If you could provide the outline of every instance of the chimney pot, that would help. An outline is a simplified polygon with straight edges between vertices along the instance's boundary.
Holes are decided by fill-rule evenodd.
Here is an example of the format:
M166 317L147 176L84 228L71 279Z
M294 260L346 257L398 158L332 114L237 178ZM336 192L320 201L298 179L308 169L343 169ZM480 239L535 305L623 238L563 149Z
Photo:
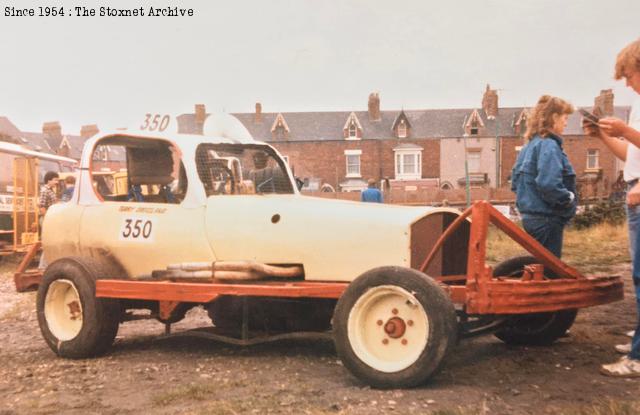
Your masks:
M52 122L46 122L43 124L42 131L43 134L47 135L52 138L62 138L62 131L60 123L58 121L54 121Z
M262 106L260 102L256 102L255 107L255 111L254 122L257 123L261 123L263 118L262 115Z
M379 94L376 92L369 95L368 104L368 113L370 121L379 121L381 118L380 105L380 101Z
M195 104L195 119L198 131L201 132L205 121L206 115L206 108L204 104Z
M600 95L595 98L594 103L594 110L597 109L602 116L609 116L613 115L614 111L614 95L612 89L600 90Z
M489 84L487 84L486 89L483 95L482 102L482 107L488 119L489 118L495 118L498 114L498 95L496 90L492 90Z
M96 124L92 124L88 125L84 125L81 127L80 134L83 139L87 139L95 135L99 132L99 130Z

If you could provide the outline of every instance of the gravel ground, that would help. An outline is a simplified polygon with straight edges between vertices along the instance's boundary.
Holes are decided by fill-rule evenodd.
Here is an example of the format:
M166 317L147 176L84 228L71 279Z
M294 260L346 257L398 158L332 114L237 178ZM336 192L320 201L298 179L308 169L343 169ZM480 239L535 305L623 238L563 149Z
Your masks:
M612 267L611 273L623 275L628 293L624 301L581 311L569 335L550 347L509 347L490 335L460 342L440 373L426 385L417 389L380 391L369 388L350 375L340 364L331 341L286 341L243 348L187 336L161 338L164 326L150 319L121 324L113 350L103 358L67 360L56 357L41 338L35 313L35 293L15 293L9 264L0 265L0 324L3 340L0 344L0 414L106 414L139 413L182 414L289 413L302 414L345 413L352 414L410 413L467 414L538 414L579 413L593 406L616 409L638 404L640 381L608 378L598 374L599 364L617 359L612 345L628 340L621 334L634 327L635 317L628 263ZM203 309L193 309L182 322L174 326L174 332L211 324Z

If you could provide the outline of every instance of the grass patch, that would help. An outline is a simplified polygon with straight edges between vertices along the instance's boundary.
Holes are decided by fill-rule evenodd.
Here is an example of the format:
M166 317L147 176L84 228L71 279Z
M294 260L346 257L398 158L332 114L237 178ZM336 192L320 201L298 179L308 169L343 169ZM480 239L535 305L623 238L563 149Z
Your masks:
M640 413L640 402L623 402L615 400L608 400L600 403L583 406L579 408L560 412L564 415L635 415Z
M156 396L152 400L153 406L164 406L181 401L193 401L191 400L200 401L204 401L211 397L220 388L207 384L194 384L181 387L164 394Z
M602 223L585 229L565 228L563 248L563 260L586 274L606 272L613 265L630 261L628 249L628 238L626 224L615 225L608 223ZM497 228L490 226L487 243L487 262L492 265L514 256L527 255L526 251Z

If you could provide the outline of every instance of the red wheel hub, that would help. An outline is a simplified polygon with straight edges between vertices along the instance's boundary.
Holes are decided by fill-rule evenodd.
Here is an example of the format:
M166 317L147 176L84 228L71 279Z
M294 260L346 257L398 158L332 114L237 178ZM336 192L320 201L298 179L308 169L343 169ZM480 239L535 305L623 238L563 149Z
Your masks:
M399 338L403 336L406 330L406 325L403 319L399 317L391 317L384 326L384 330L387 335L392 338Z

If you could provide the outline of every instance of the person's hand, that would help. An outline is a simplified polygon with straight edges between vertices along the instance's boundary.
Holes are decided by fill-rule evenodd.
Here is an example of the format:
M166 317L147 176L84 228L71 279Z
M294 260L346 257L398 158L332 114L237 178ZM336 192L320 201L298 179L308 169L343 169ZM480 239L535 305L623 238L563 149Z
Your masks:
M582 127L585 134L592 137L600 137L601 132L598 126L590 122L586 119L583 118L582 123Z
M627 205L629 206L633 206L640 205L640 182L634 185L627 193L626 200Z
M600 119L598 125L601 131L611 136L615 137L619 137L624 136L626 131L628 127L625 122L617 118L610 117Z

